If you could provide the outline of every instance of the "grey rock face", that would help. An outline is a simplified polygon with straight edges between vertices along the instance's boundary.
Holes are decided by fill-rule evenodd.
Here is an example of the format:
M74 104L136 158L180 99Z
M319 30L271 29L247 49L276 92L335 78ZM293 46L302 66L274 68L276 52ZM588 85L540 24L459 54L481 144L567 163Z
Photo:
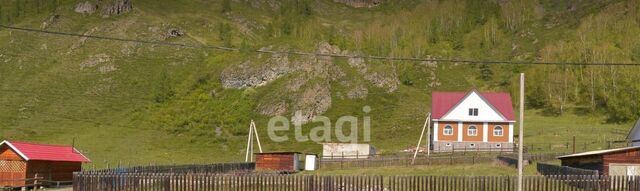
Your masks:
M348 5L352 7L359 8L371 8L379 5L384 2L382 1L384 0L334 0L334 2L341 3Z
M116 0L108 6L106 6L103 10L103 15L107 16L114 15L118 15L123 14L129 12L133 9L132 1L130 0Z
M76 5L74 11L78 13L87 14L94 14L97 9L97 5L92 3L88 1L83 1L85 2L81 2L77 4Z
M166 35L167 38L176 37L180 37L185 35L185 32L181 30L173 28L171 29L169 29Z

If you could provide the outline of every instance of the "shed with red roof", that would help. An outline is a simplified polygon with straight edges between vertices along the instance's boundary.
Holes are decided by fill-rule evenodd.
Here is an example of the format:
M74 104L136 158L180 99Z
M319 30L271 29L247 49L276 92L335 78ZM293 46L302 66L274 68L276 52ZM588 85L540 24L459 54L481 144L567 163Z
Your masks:
M510 151L514 148L513 139L513 127L515 120L510 94L503 92L480 92L473 90L469 92L433 92L432 95L432 150L437 151L453 151L457 150L474 151Z
M24 187L33 184L33 178L37 177L43 180L54 181L71 181L73 176L73 172L81 171L82 163L90 162L89 159L72 146L60 145L38 144L15 141L6 141L0 142L0 187Z

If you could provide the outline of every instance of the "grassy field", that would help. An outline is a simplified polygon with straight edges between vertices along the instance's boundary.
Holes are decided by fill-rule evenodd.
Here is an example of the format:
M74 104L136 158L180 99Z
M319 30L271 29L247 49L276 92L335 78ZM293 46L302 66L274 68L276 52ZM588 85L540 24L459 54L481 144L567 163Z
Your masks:
M369 175L413 175L436 176L510 176L517 175L517 170L516 168L494 163L487 163L485 164L474 164L444 165L422 166L411 166L389 167L370 168L360 169L325 170L321 169L316 171L306 171L301 174L326 175L360 175L364 174ZM535 164L526 166L524 171L526 175L536 175Z
M256 120L265 151L294 151L320 153L322 146L313 142L273 142L266 138L266 126L270 116L259 114L257 106L267 100L282 101L290 107L282 114L290 118L302 90L288 91L290 83L307 73L299 72L284 76L260 87L236 89L222 88L221 76L223 71L250 60L260 67L267 56L240 52L224 52L216 50L129 43L11 31L0 28L0 139L8 139L57 144L76 144L98 167L157 164L229 162L243 161L249 121ZM626 60L637 38L635 17L616 15L626 13L625 2L596 9L579 9L580 16L570 21L558 16L555 1L541 2L527 1L521 6L475 4L471 1L400 1L368 10L350 8L327 0L302 2L313 4L311 16L301 16L307 9L296 1L283 1L277 9L261 1L231 1L232 12L221 12L220 1L136 1L133 12L122 15L107 17L80 14L73 11L76 0L48 1L46 11L33 8L35 1L1 1L0 23L23 27L132 39L140 39L177 43L219 45L255 48L293 48L315 53L320 42L328 42L346 51L378 55L417 57L457 57L478 59L529 60L536 58L570 61L580 59L593 61L610 60ZM327 82L332 104L322 115L329 117L334 124L340 116L372 117L372 143L382 153L395 153L414 146L430 105L430 91L467 91L474 88L484 91L501 91L516 92L517 73L537 74L563 70L548 67L503 65L494 66L388 61L367 61L368 70L380 75L391 75L399 80L396 92L377 86L353 68L343 58L332 61L345 76L336 80L328 80L317 77L307 79L308 85ZM621 140L632 122L606 123L609 116L600 107L610 106L600 101L593 112L580 112L569 109L561 115L535 110L526 110L525 145L532 147L531 152L559 152L571 150L572 138L576 137L578 151L607 148L607 141ZM594 86L598 96L609 96L610 87L635 87L607 77L620 76L631 81L638 75L618 75L621 71L603 67L593 71L581 68L571 68L564 76L580 76L577 71L589 71L601 75ZM586 105L586 81L581 81L568 101L579 106ZM361 85L368 90L367 98L345 99L349 85ZM169 38L164 35L173 28L185 31L186 36ZM556 86L556 92L537 92L532 88L531 95L562 95ZM542 79L560 80L549 76L527 78L532 82ZM625 35L617 33L620 26L627 26ZM610 96L628 94L620 88ZM370 106L373 110L367 114L361 111L364 106ZM558 105L553 98L549 107L554 109ZM491 165L478 168L491 171ZM464 172L468 165L454 171ZM56 21L45 27L42 22ZM301 64L291 56L292 64ZM583 50L576 47L590 47L594 49ZM638 103L631 99L624 103Z

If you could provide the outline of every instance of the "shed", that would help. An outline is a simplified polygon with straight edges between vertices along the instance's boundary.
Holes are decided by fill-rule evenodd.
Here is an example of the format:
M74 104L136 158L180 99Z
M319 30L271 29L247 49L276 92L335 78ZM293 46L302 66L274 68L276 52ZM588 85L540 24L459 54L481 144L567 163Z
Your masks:
M631 146L640 146L640 118L639 118L634 125L630 131L627 137L627 139L631 144Z
M256 170L278 171L281 172L297 172L300 168L300 159L299 157L301 153L297 152L270 152L268 153L256 153Z
M0 187L25 187L34 182L25 179L31 179L37 176L44 180L55 181L71 181L73 177L73 172L77 171L81 171L82 164L91 161L72 146L38 144L14 141L6 141L0 142Z
M632 147L629 147L613 149L593 151L568 155L558 157L561 161L562 166L566 166L583 169L596 170L603 175L631 175L635 176L640 175L640 146L636 146Z
M345 143L322 143L323 147L322 158L338 158L365 159L376 155L376 149L369 144Z

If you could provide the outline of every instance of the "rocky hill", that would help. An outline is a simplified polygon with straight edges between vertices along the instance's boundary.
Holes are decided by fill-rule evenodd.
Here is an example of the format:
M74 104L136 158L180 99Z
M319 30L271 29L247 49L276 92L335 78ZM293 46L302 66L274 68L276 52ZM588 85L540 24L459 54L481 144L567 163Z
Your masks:
M0 28L0 137L69 144L73 138L89 155L102 161L98 165L119 160L170 162L207 160L226 161L241 158L249 122L255 119L262 135L267 135L265 127L271 117L281 115L310 128L319 124L310 121L318 115L328 116L334 123L339 116L371 117L373 129L372 142L383 152L396 152L413 143L415 138L399 138L417 134L429 109L431 91L464 91L475 88L485 91L514 91L517 87L517 73L527 72L527 107L539 109L546 115L560 116L571 113L587 116L605 116L605 123L623 123L634 119L640 115L636 98L640 90L636 67L549 65L505 65L402 61L358 58L358 55L486 60L636 63L640 57L638 1L540 1L536 0L494 1L457 0L453 1L312 0L280 1L219 0L215 1L86 0L28 1L3 1L0 5L0 24L37 29L162 43L140 43L19 31ZM313 152L319 150L316 143L290 140L282 143L265 141L270 150L296 150ZM271 54L264 51L291 51L355 56L350 58L275 53ZM239 50L226 51L205 46L221 46ZM365 105L373 110L368 113L362 111ZM173 46L168 43L192 46Z

